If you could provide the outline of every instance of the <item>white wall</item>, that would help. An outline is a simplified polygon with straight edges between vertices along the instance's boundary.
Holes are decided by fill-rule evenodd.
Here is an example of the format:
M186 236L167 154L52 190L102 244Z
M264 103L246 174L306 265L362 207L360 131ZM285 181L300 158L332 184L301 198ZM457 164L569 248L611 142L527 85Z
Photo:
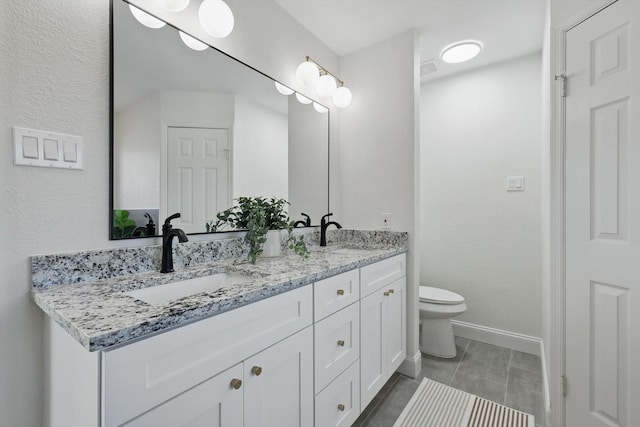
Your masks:
M341 58L340 76L352 90L353 96L352 104L340 113L340 181L342 196L342 211L333 218L347 228L380 229L382 212L391 213L391 226L393 230L409 232L407 311L407 357L413 357L418 351L417 338L418 334L417 289L415 288L419 261L416 256L417 210L418 185L416 178L418 173L419 109L419 42L415 33L411 31L395 37ZM380 85L381 80L388 84Z
M4 426L41 427L43 418L43 314L30 300L29 291L31 286L29 256L118 246L148 244L151 240L127 242L108 240L109 76L109 2L93 0L5 0L0 3L0 182L0 223L4 226L0 249L0 401L0 417ZM227 0L236 17L236 29L223 44L226 51L294 87L295 66L308 55L318 59L330 69L337 69L338 58L272 1ZM85 170L77 171L13 166L12 125L83 135Z
M540 53L433 81L422 86L421 131L422 154L421 159L421 284L451 289L465 297L469 310L458 319L471 323L537 337L541 337L541 258L540 225L541 64ZM524 175L526 188L525 192L505 192L506 176Z
M245 98L236 95L235 100L235 112L233 140L233 198L244 196L262 196L282 198L288 199L288 116L252 102Z

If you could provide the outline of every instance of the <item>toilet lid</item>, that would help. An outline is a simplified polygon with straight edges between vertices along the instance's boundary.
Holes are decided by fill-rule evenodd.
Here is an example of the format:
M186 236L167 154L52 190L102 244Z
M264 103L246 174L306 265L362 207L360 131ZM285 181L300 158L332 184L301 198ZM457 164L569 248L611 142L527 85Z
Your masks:
M459 304L465 301L463 297L453 292L446 290L438 288L425 286L420 286L419 289L420 301L441 304Z

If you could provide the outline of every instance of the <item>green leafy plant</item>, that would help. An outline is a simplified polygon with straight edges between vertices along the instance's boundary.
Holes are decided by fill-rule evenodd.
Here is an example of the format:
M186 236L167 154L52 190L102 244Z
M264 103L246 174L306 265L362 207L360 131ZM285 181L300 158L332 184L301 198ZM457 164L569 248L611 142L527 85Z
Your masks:
M285 229L289 232L286 242L288 248L304 258L308 257L309 253L302 236L295 237L292 232L293 228L285 208L289 203L285 199L272 197L268 199L261 197L239 197L236 204L230 208L220 212L216 215L217 219L206 224L206 232L213 232L220 231L226 227L236 230L247 230L244 240L249 246L248 260L252 263L256 262L257 257L261 255L268 231Z
M132 236L132 232L136 227L136 222L129 218L130 212L127 210L114 210L113 219L113 237L118 238L127 237Z

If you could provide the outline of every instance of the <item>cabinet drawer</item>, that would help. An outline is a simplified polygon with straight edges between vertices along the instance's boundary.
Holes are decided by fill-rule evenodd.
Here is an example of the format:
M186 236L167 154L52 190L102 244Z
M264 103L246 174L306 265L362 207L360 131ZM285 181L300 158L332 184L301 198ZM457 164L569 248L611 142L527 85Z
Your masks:
M315 397L315 425L326 427L332 426L341 427L350 427L360 414L360 392L359 361L356 361L344 372Z
M315 348L315 392L318 393L351 364L359 358L360 348L359 304L355 303L315 324L314 340Z
M314 319L316 322L337 311L359 300L360 287L359 280L359 271L356 269L314 283Z
M405 253L386 259L364 267L360 268L361 298L362 298L391 283L401 277L406 276L406 258Z
M242 360L312 324L312 286L309 285L224 313L112 350L104 350L102 360L103 378L103 407L107 409L105 416L105 426L119 425L215 375Z

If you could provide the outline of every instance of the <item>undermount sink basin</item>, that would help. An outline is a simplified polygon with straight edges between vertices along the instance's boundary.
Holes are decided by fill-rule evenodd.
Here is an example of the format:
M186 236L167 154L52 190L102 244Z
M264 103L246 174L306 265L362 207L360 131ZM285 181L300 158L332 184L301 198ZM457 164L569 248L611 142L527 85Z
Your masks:
M221 273L160 285L139 289L133 291L125 292L124 294L145 302L149 304L163 304L170 301L204 292L211 292L221 288L249 281L251 277L236 273Z

